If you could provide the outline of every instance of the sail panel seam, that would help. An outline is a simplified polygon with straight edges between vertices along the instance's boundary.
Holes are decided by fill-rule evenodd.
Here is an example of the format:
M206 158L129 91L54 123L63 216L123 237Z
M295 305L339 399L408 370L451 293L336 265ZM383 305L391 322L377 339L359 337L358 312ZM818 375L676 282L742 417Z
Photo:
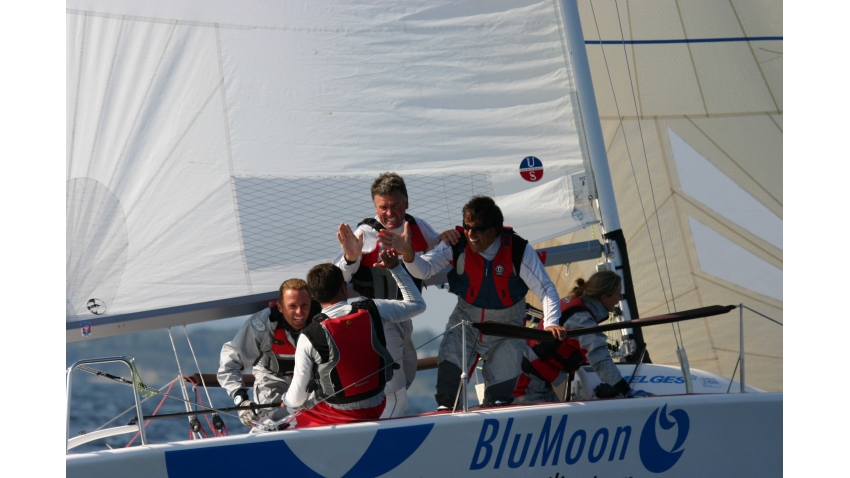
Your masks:
M112 191L113 182L119 169L119 166L126 152L132 137L132 132L136 126L143 110L146 101L153 86L154 81L165 56L167 50L177 26L175 21L159 60L140 104L139 109L136 114L121 152L115 163L110 179L105 186L107 190ZM111 248L105 247L100 250L94 262L95 263L99 262L103 254L106 254ZM104 243L110 247L118 235L117 231ZM96 287L100 287L109 277L105 276L98 282ZM122 272L118 277L119 282L123 274L123 270L126 264L122 265ZM87 278L90 270L83 276L83 283ZM127 215L125 213L125 225Z
M773 359L782 360L784 356L777 356L765 354L756 353L747 351L745 351L745 356L753 356L757 357ZM738 354L741 352L738 350L733 350L720 347L712 347L716 350Z
M488 32L492 29L493 25L529 27L534 30L539 30L551 26L552 22L540 21L510 22L506 21L494 21L483 23L456 25L425 26L417 25L413 26L400 17L397 21L402 25L395 27L378 26L363 28L338 28L322 27L274 26L243 24L234 24L192 20L178 20L181 25L229 30L253 30L341 34L364 33L385 33L393 35L401 32L420 31L438 32L459 31L469 31L473 30ZM172 18L149 17L137 15L124 15L73 9L66 9L66 14L73 15L85 15L111 19L120 18L140 22L171 24L176 20Z
M122 18L116 41L107 79L107 86L103 94L101 106L94 133L94 137L92 141L92 145L88 159L88 164L84 177L91 178L91 169L94 163L93 159L96 151L101 128L108 98L116 61L118 57L119 45L120 45L125 22ZM86 236L88 231L82 231L82 222L86 216L83 213L75 224L75 230ZM86 204L86 198L90 190L86 181L83 186L82 202ZM94 205L92 209L96 210L103 206L106 197L105 195L100 204ZM75 266L75 269L79 267L79 263L82 259L82 255ZM87 270L83 280L89 275ZM90 194L97 194L93 190Z
M153 184L154 180L164 171L165 167L169 160L188 133L188 132L195 123L201 114L213 97L219 84L213 91L184 130L151 178L151 180L148 184ZM129 222L129 219L137 205L141 204L141 198L147 193L147 186L138 196L139 200L127 208L125 215L125 221ZM103 242L108 248L116 238L115 234ZM150 244L142 248L139 252L147 248ZM215 188L213 193L219 189ZM128 261L133 260L128 258ZM201 201L206 200L206 198Z
M782 265L784 259L746 236L737 230L739 228L747 231L743 227L722 216L716 217L717 214L710 207L706 206L682 192L673 191L674 195L680 198L695 209L709 218L723 226L724 229L729 231L739 238L745 243L762 252L769 257ZM760 237L748 231L747 232L763 241Z
M163 229L166 231L177 225L186 223L186 219L202 205L227 186L231 182L228 178L228 181L215 188L208 194L197 202L194 206L190 208L182 215ZM164 234L159 234L146 244L138 249L131 258L128 259L128 262L134 261L142 255L142 253L155 244L166 237Z
M632 45L665 44L679 44L702 43L715 43L738 42L771 41L783 41L783 36L764 36L760 37L738 37L716 38L697 38L693 39L685 38L680 39L652 40L629 40L624 43ZM619 40L586 40L585 45L618 45L623 42Z
M689 236L686 233L686 227L684 223L687 219L687 214L683 216L678 204L675 200L675 189L673 186L678 176L673 174L670 168L672 163L667 155L667 149L659 122L658 118L654 118L654 123L663 167L667 176L667 182L670 190L673 210L676 223L679 233L679 237L682 238L682 246L686 259L689 273L694 270L695 263L691 247L686 243ZM697 281L691 275L691 279L697 298L697 302L699 306L705 306Z
M782 208L783 204L782 201L775 197L767 188L757 181L755 177L751 174L728 153L708 134L701 128L699 126L690 116L685 116L685 118L707 139L743 173L766 194L772 199ZM743 186L742 189L746 190ZM781 215L778 216L782 219Z
M775 96L768 82L760 62L759 62L754 49L752 43L748 42L748 47L752 56L753 60L757 67L765 87L773 102L778 110L779 106ZM746 35L746 31L733 2L729 0L730 6L735 16L735 18L743 34Z
M722 280L701 272L692 272L696 277L735 294L738 294L751 300L756 301L766 306L775 308L780 310L784 310L781 305L772 304L763 299L747 293L750 289L744 289L739 286L731 287L717 281Z
M232 151L227 108L227 102L220 34L220 25L215 23L215 38L217 53L217 60L219 71L219 80L222 106L222 110L224 133L224 137L226 144L227 158L230 176L229 181L233 206L233 214L236 225L237 233L237 237L241 254L243 269L246 283L249 293L253 293L253 287L243 239L241 223L239 216L238 198L235 183Z
M83 61L86 51L86 38L88 19L87 15L83 17L83 22L80 42L79 61L77 77L77 84L75 90L73 123L70 138L70 143L68 147L68 151L66 179L70 179L71 175L71 165L73 161L73 154L78 113L79 109L79 96L82 79L82 69ZM66 204L69 198L68 193L66 190Z
M176 275L164 278L157 283L147 285L126 291L123 297L131 297L135 294L146 291L152 288L165 285L174 280L182 278L203 270L213 265L220 264L241 254L241 252L237 251L223 256L217 256L210 261L202 264L195 268Z
M693 51L689 42L685 42L696 82L702 104L706 115L710 117L710 115L705 98L702 85L693 55ZM681 9L678 0L675 3L683 34L687 41L687 33L685 27L685 23L682 16Z
M119 168L119 166L125 155L133 136L132 134L136 127L143 111L145 111L145 105L152 89L155 81L163 62L177 27L178 23L175 21L163 48L162 52L143 96L139 104L138 109L123 146L121 152L115 162L112 174L107 184L108 189L112 187Z
M710 115L700 114L658 114L635 116L624 115L620 116L600 116L600 119L606 121L619 121L620 119L630 121L651 119L670 120L689 118L703 119L734 118L779 115L783 114L783 110L774 110L770 111L759 111L731 113L715 113Z

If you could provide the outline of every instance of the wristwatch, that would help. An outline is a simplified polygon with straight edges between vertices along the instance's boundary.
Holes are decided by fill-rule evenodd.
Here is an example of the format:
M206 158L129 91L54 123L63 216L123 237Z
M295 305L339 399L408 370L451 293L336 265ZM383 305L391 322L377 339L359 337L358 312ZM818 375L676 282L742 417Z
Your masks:
M234 397L234 402L236 406L238 406L246 399L240 395L238 395Z

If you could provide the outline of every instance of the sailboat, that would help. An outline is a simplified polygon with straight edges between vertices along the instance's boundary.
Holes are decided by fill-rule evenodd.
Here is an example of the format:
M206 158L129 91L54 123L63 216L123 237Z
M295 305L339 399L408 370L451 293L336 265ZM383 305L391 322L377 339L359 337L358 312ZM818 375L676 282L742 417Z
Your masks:
M231 476L245 471L244 456L269 456L283 472L300 476L552 476L574 474L621 477L641 474L737 476L757 470L767 476L782 474L782 393L781 370L781 327L763 318L781 319L781 44L781 2L764 6L696 2L534 1L353 1L308 4L180 1L154 2L71 0L67 2L67 186L66 341L87 340L250 314L274 299L279 282L336 257L335 225L371 215L367 185L376 174L393 169L405 178L415 212L441 231L457 224L462 204L475 193L495 197L509 224L536 245L561 291L575 277L601 267L618 270L626 276L627 300L620 305L627 320L717 304L738 306L739 313L688 321L673 327L677 346L668 347L670 328L622 326L623 372L659 396L638 400L594 398L592 371L580 369L571 402L433 414L357 424L177 442L67 455L66 476ZM645 343L654 364L633 357ZM143 431L138 425L128 425L103 434ZM691 367L677 360L687 341ZM69 438L68 449L93 437Z

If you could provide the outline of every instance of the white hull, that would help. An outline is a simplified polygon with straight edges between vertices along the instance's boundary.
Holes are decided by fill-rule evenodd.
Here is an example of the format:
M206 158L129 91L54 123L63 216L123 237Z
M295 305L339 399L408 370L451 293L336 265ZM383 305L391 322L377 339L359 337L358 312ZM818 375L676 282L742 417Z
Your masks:
M782 476L782 393L676 395L641 399L614 399L478 410L463 414L440 414L356 424L155 445L69 456L66 462L66 477L120 476L124 478L242 476L260 461L270 463L284 475L304 477L381 476L393 477L462 476L512 477L595 476L617 477L624 476Z

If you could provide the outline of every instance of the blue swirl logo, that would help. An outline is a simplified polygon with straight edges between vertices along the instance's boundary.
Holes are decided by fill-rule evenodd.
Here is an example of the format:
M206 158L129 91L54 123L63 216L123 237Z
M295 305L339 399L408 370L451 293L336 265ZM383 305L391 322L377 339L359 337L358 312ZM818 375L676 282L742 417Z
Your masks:
M677 463L684 451L682 447L689 433L689 418L687 413L681 409L673 410L669 412L672 422L668 417L666 403L659 414L659 409L654 410L644 425L640 438L639 449L641 461L647 470L654 473L661 473L667 471ZM665 431L677 426L677 435L675 443L670 451L665 450L659 443L656 433L656 421Z

